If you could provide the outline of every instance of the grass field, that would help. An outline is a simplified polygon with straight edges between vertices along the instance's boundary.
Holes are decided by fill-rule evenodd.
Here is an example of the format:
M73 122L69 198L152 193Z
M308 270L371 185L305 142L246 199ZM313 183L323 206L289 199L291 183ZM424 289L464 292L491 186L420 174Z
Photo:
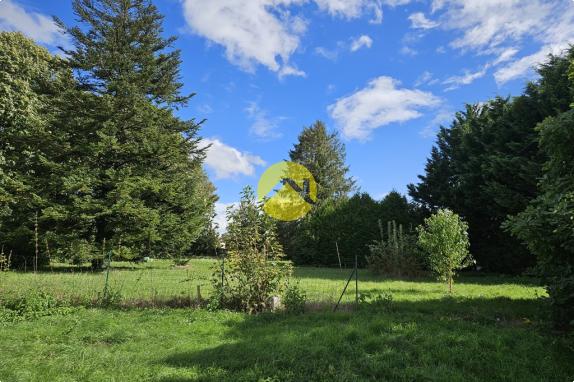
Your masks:
M100 309L77 307L63 315L55 315L0 324L0 381L381 381L572 381L574 377L574 349L568 339L550 333L545 319L544 291L531 280L518 278L466 276L458 280L453 297L445 294L445 286L430 280L392 280L374 277L361 270L359 287L362 294L393 296L377 302L361 304L358 310L337 312L315 311L297 316L282 313L253 316L226 311L211 312L201 309L134 308L128 309ZM195 259L189 269L173 268L166 261L144 265L154 270L131 269L113 270L114 282L123 282L122 293L125 299L144 298L149 293L167 297L188 292L202 276L207 284L211 276L212 261ZM25 293L27 289L42 287L46 291L64 296L87 296L103 287L103 274L81 274L60 269L35 275L8 272L0 275L2 296ZM322 299L339 293L349 272L330 269L298 268L295 276L307 293ZM137 275L152 271L154 279L145 279ZM187 277L195 281L179 282Z

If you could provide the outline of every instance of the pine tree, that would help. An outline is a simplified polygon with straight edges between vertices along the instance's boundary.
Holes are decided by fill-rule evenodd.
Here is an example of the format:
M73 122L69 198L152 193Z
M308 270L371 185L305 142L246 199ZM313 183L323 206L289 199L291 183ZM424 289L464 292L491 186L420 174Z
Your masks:
M318 185L318 200L321 201L332 197L337 198L345 196L355 188L355 181L351 178L346 176L349 170L345 163L345 147L335 132L329 133L323 122L317 121L312 125L303 129L298 138L298 142L294 145L293 149L289 151L290 160L306 167L313 175Z
M60 124L78 128L70 132L73 145L61 182L64 190L60 206L51 212L61 230L71 228L80 235L73 239L98 246L104 240L119 242L134 256L151 255L179 255L188 249L204 228L214 201L213 190L207 190L201 165L204 155L198 136L199 124L193 121L183 121L174 115L174 110L186 105L192 95L182 95L179 79L180 52L170 48L176 38L162 38L162 17L150 0L73 0L73 10L83 25L67 28L62 22L57 21L73 38L75 49L66 52L79 84L76 99L67 110L62 111Z

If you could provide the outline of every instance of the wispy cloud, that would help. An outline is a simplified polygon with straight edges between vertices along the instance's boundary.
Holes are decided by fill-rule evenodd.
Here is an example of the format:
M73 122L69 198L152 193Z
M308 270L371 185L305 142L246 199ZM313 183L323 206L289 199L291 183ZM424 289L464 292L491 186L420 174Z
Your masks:
M417 29L431 29L435 28L439 26L439 23L428 19L422 12L418 12L410 15L408 18L411 22L411 27Z
M372 38L367 35L361 35L361 36L351 41L350 49L353 53L354 52L362 48L371 48L373 42Z
M463 85L467 85L471 83L480 78L484 77L487 72L489 66L485 64L480 70L473 72L466 70L463 75L456 76L452 76L443 81L443 85L444 84L449 86L444 91L450 91L458 88Z
M428 71L424 71L416 80L415 82L415 86L418 87L424 85L433 85L439 82L439 80L435 78L434 77L432 73Z
M252 124L250 128L250 133L255 136L263 140L272 140L282 137L281 133L277 131L280 121L284 118L271 118L266 111L262 109L257 102L250 102L248 106L245 110L252 121Z
M574 7L571 1L528 0L530 1L511 0L502 1L494 0L476 1L472 0L433 0L432 11L438 16L443 28L460 32L460 35L450 42L450 46L463 52L473 52L479 55L488 55L498 57L488 63L492 67L497 67L494 73L495 80L500 84L529 75L534 65L544 60L547 54L561 54L574 39ZM520 57L520 48L527 40L539 43L539 48L536 52Z

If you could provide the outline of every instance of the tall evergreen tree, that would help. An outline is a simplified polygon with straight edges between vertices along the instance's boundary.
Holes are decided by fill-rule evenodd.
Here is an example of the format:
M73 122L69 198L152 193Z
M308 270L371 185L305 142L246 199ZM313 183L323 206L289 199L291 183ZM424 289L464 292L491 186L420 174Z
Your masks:
M318 185L318 200L321 201L333 197L338 198L346 195L355 188L355 181L347 175L349 169L345 162L345 147L335 132L329 133L324 123L320 121L316 121L313 125L304 128L298 137L298 141L289 153L290 160L306 167L313 175Z
M204 228L214 200L213 192L206 190L201 165L204 155L197 136L199 125L193 121L183 121L174 115L174 110L184 106L192 95L182 95L179 78L180 52L171 48L175 38L163 38L162 17L150 0L73 0L73 10L83 25L68 27L59 22L74 41L75 49L66 52L79 84L72 106L62 110L59 123L77 128L69 132L73 144L66 164L69 169L60 179L63 192L59 196L60 204L48 212L62 233L70 228L78 234L70 239L99 248L104 240L122 244L126 252L138 256L145 254L162 255L177 255L187 250Z

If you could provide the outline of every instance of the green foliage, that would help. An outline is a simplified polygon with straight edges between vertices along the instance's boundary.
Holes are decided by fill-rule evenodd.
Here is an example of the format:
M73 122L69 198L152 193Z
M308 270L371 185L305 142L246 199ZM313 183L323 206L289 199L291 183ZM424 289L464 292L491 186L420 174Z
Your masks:
M290 285L284 290L282 301L285 308L286 312L293 314L301 314L305 312L307 297L306 293L302 290L298 284L296 285Z
M5 322L10 322L36 319L40 317L55 315L66 315L73 311L68 305L51 295L41 291L33 291L22 295L4 297L1 302L0 313L0 321Z
M562 328L574 328L574 166L574 149L574 109L555 117L550 117L538 126L541 148L548 158L544 166L544 175L540 182L540 195L532 201L525 211L510 219L507 228L515 235L526 243L531 251L537 256L539 269L547 285L556 326Z
M449 128L442 127L438 133L436 146L432 150L423 175L417 185L409 185L409 193L414 200L430 213L440 208L448 208L464 216L469 225L472 251L479 265L489 270L510 273L519 273L535 264L535 259L528 249L501 227L509 215L514 215L524 210L530 201L538 195L537 181L540 177L545 156L537 147L538 135L535 126L546 118L567 110L574 97L574 92L567 79L569 61L567 57L549 56L548 61L537 68L541 79L528 85L523 95L510 99L497 98L479 105L467 105L464 111L458 113Z
M299 134L298 141L289 153L290 160L304 166L310 171L318 185L317 198L321 201L331 198L338 198L346 195L355 188L355 181L351 178L346 176L349 170L345 163L345 147L335 132L329 133L324 123L320 121L316 121L313 125L304 128L302 132Z
M287 225L290 229L281 231L282 236L289 235L289 240L284 239L286 252L295 263L332 266L339 266L337 251L338 246L342 266L352 266L356 254L360 266L365 266L370 244L379 237L379 230L377 224L378 218L387 221L394 220L410 229L418 224L418 214L416 208L407 201L405 197L394 191L386 196L381 202L377 202L366 193L358 193L350 197L326 200L303 219L295 224Z
M367 263L370 270L376 274L383 274L395 276L417 276L421 274L422 270L422 266L421 262L422 258L417 242L416 235L409 233L404 233L402 224L397 226L396 221L389 221L387 225L387 232L386 236L381 222L379 219L380 240L376 240L369 246L370 254L367 258Z
M418 227L419 235L419 244L426 252L428 256L428 264L431 270L437 275L438 279L448 282L449 292L452 292L452 284L457 270L465 268L474 263L469 251L468 232L467 234L468 225L456 214L449 210L441 209L430 217L426 219L424 226Z
M4 252L4 248L3 246L0 252L0 272L10 271L11 263L12 252L6 253Z
M32 242L34 237L33 230L35 213L50 205L49 173L54 165L54 156L59 152L58 142L59 132L54 130L52 124L54 118L53 101L61 80L66 76L66 71L62 70L59 59L51 56L45 48L40 47L20 33L0 32L0 133L0 243L13 252L13 262L15 266L23 266L26 262L31 265L34 254ZM46 259L42 256L38 263L43 263Z
M184 121L175 116L175 110L186 105L191 96L180 94L179 70L180 62L179 51L170 48L175 39L162 37L162 17L149 0L97 1L73 0L73 9L81 25L70 27L58 22L72 38L75 47L67 53L67 61L59 59L20 34L1 32L0 37L0 181L0 242L13 252L15 266L31 265L34 254L34 217L38 212L41 262L50 251L53 257L81 262L97 255L105 240L123 259L181 256L188 253L193 244L210 225L216 198L214 188L201 167L205 152L198 136L199 126L194 120Z
M275 222L264 213L262 203L257 201L253 191L249 186L243 190L240 204L236 209L230 208L227 213L228 225L224 240L228 253L225 272L225 283L222 294L226 306L252 313L258 313L268 309L271 296L279 296L283 290L292 270L290 264L282 260L284 256L281 246L277 239ZM221 288L220 280L214 279L214 288Z

